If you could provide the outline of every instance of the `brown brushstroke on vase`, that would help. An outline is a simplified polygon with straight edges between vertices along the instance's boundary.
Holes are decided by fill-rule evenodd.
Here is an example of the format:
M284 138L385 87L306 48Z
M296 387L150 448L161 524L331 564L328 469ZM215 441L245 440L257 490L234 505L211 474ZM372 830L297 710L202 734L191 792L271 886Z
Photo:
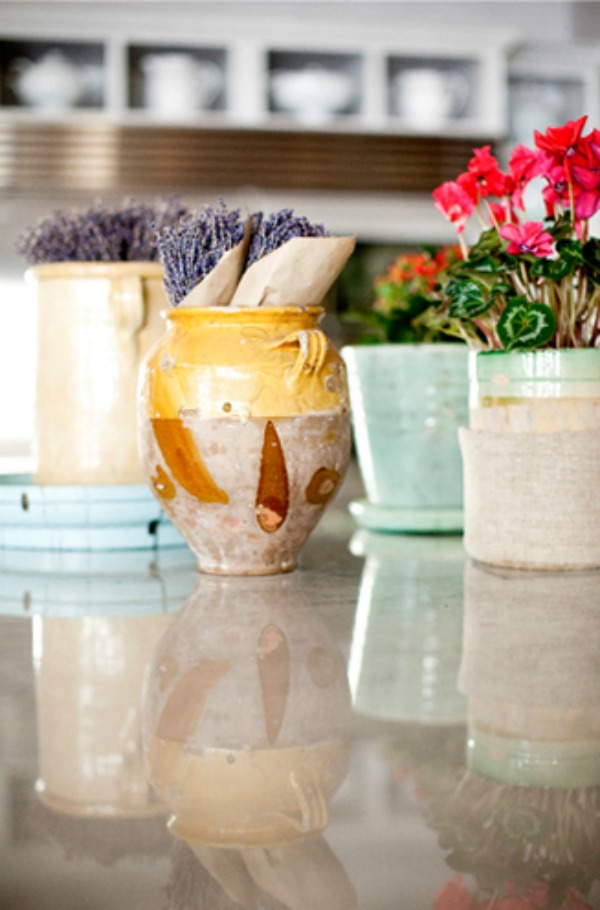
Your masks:
M183 424L180 418L153 418L152 423L155 437L164 459L176 481L189 493L202 502L227 504L229 500L228 494L220 488L211 476L198 450L191 432Z
M173 499L176 495L176 489L171 479L160 465L156 465L155 474L151 476L151 482L156 492L164 499Z
M313 475L306 489L306 500L311 504L319 505L327 503L337 489L340 479L340 475L338 471L332 468L321 467Z
M273 533L281 527L287 515L289 507L289 486L287 470L283 449L278 434L272 421L267 421L265 428L256 500L256 512L258 524L267 533Z
M269 744L275 745L285 714L288 698L290 682L290 655L287 640L282 630L276 624L269 624L263 628L258 638L257 657L257 664L262 694L266 733Z
M159 738L173 742L185 743L196 727L205 707L208 697L219 681L228 671L231 665L229 660L212 660L208 659L195 666L182 677L169 697L161 714L156 733Z

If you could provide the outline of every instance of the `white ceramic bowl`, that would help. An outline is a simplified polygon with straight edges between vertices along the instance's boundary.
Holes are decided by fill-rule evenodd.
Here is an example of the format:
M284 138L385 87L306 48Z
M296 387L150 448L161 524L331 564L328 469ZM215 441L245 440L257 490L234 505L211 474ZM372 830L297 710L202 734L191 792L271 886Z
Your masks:
M315 66L309 66L299 70L281 70L273 72L271 76L271 97L276 109L293 115L299 119L309 122L322 122L347 108L354 101L355 91L354 79L351 74Z

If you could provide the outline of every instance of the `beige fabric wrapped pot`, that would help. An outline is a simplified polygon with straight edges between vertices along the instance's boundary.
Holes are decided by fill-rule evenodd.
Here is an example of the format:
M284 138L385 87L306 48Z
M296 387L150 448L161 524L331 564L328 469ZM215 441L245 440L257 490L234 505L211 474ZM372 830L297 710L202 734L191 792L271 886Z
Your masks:
M470 557L489 564L514 568L557 570L581 570L600 567L600 543L596 530L600 521L600 349L578 349L525 351L499 351L471 354L470 428L459 431L464 467L465 523L465 547Z

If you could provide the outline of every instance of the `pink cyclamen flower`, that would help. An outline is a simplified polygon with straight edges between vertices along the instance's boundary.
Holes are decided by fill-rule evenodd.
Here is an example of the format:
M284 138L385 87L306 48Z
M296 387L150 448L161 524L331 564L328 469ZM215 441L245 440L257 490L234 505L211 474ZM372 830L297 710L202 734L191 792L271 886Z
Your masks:
M596 129L585 141L582 154L572 160L571 171L574 182L575 208L575 217L579 220L586 220L592 217L600 208L600 146L598 142L600 135Z
M560 165L552 165L544 169L543 175L547 182L547 185L542 192L548 217L554 217L557 206L569 207L570 199L569 188L570 184L568 176L564 167Z
M434 204L439 211L451 222L455 224L458 233L462 233L465 228L466 221L473 211L475 206L473 201L465 190L455 181L450 181L444 183L433 191Z
M509 202L504 203L489 203L489 207L493 220L496 225L502 225L506 223L516 222L517 218Z
M577 154L580 145L582 132L588 116L583 116L577 120L569 121L561 127L552 127L547 129L545 135L534 130L534 138L537 148L547 153L557 163L567 167L569 159Z
M544 230L543 222L530 222L518 225L506 224L499 228L500 236L509 241L507 250L509 254L519 255L524 253L533 255L539 258L545 258L551 255L553 251L553 237Z
M600 167L584 168L573 166L572 170L575 183L575 217L579 220L586 220L592 217L600 208Z
M487 145L473 150L473 155L468 163L466 173L462 174L457 178L457 182L467 191L476 202L481 198L492 196L497 196L501 197L512 191L513 187L512 178L501 171L496 158L491 152L491 146Z
M541 174L543 170L545 156L543 152L535 151L521 144L515 147L510 157L508 168L510 175L514 182L514 189L510 200L514 206L520 209L524 209L523 194L525 189L531 180Z

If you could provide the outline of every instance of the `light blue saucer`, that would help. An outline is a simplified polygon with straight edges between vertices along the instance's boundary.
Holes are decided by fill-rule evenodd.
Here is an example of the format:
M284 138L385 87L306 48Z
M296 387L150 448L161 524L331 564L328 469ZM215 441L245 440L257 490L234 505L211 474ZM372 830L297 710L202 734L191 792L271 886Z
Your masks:
M171 523L150 490L144 485L35 485L29 475L3 475L0 480L0 548L36 550L132 550L185 545L181 535Z
M383 531L401 533L437 533L458 534L463 532L463 509L413 509L384 507L371 503L367 498L350 501L349 510L359 526L368 530Z

